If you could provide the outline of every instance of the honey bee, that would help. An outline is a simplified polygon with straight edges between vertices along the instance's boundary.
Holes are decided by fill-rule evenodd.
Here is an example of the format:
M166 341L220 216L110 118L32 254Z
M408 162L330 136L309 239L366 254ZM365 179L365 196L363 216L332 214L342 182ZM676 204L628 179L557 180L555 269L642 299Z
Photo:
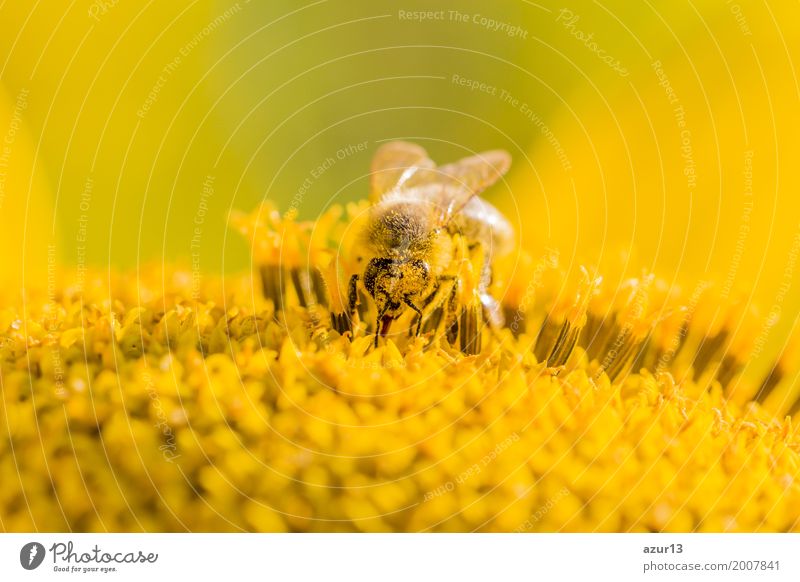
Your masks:
M499 313L496 302L489 294L492 259L513 249L514 231L507 219L493 206L479 197L479 193L499 180L510 168L511 158L507 152L500 150L489 151L437 167L421 146L403 141L392 141L381 146L374 155L371 169L370 208L363 235L364 259L368 259L363 275L363 286L376 305L375 346L388 332L391 323L409 309L416 313L415 334L420 335L424 314L446 301L441 291L446 282L450 284L450 297L446 300L451 337L455 323L457 277L452 270L454 248L453 235L459 232L471 249L481 248L483 260L478 293L485 308L491 313ZM348 315L351 323L357 311L359 273L350 278L348 293Z

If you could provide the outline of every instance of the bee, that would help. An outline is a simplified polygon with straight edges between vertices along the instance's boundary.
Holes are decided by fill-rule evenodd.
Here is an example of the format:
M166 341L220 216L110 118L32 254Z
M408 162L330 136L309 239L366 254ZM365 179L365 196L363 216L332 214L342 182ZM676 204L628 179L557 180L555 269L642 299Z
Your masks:
M487 151L438 168L420 145L402 141L392 141L381 146L375 153L371 166L370 207L363 234L364 259L368 259L363 275L353 274L348 285L348 310L345 327L351 327L356 311L359 279L374 301L377 312L375 328L375 344L388 333L391 323L409 309L416 313L415 335L420 335L424 315L445 302L442 287L449 283L448 315L449 337L454 342L457 278L452 268L454 249L453 235L458 232L467 242L471 250L481 248L483 260L478 291L482 303L494 320L499 313L497 303L488 293L493 258L513 249L514 231L507 219L493 206L479 197L479 193L499 180L511 166L511 156L503 150ZM476 321L472 321L473 334L478 334Z

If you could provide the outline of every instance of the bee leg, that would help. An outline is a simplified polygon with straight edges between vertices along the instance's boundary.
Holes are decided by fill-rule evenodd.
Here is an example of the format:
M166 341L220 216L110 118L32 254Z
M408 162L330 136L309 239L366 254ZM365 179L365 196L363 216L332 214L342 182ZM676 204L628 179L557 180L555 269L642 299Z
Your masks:
M455 281L455 276L451 275L442 275L437 278L432 290L423 300L416 319L416 336L420 335L423 324L426 324L426 330L436 332L442 319L444 299L442 291L442 283ZM428 313L427 321L424 321L423 313ZM411 328L409 328L409 337L411 334ZM433 306L432 310L428 309Z
M348 312L350 320L351 330L352 328L352 321L355 315L358 301L358 290L357 286L359 278L358 273L351 276L348 287Z
M456 342L458 331L458 326L457 303L458 299L457 292L458 291L457 278L452 275L442 275L437 280L440 287L443 282L451 282L448 298L439 302L444 305L443 311L445 315L444 320L445 334L448 341L451 345Z
M414 311L416 312L417 316L416 320L417 322L415 336L419 336L421 331L422 321L423 320L422 315L422 310L418 307L417 307L408 297L404 298L404 303Z
M459 325L458 327L457 298L457 285L453 284L451 288L450 295L447 302L446 309L447 313L446 324L446 336L448 341L452 346L457 341Z
M331 313L331 318L334 329L341 334L348 332L353 332L353 326L358 300L358 290L357 285L359 278L359 274L354 274L350 279L348 287L348 304L346 310L341 313Z
M441 286L438 279L437 283L431 293L423 299L421 309L425 312L429 312L427 317L423 322L423 332L428 332L432 331L436 333L442 320L444 310L442 306L443 302L441 298ZM433 309L429 309L432 304ZM408 334L411 335L411 329Z

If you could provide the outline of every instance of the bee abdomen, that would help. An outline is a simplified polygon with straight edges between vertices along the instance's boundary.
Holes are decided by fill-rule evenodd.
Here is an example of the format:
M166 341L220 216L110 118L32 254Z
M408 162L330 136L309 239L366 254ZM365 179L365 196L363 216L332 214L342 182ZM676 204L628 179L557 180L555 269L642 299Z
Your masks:
M481 198L475 196L454 219L452 225L452 229L458 232L468 240L478 242L484 246L485 250L493 256L501 256L513 249L514 237L514 231L512 226L499 210Z

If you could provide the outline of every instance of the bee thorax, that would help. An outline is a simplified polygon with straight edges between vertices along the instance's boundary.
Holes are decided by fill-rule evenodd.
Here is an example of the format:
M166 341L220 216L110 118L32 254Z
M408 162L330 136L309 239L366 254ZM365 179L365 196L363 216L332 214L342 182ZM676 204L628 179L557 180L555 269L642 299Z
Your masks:
M428 209L422 204L399 200L387 201L373 208L369 230L369 240L373 247L385 253L390 252L394 253L419 252L429 246L433 228Z

